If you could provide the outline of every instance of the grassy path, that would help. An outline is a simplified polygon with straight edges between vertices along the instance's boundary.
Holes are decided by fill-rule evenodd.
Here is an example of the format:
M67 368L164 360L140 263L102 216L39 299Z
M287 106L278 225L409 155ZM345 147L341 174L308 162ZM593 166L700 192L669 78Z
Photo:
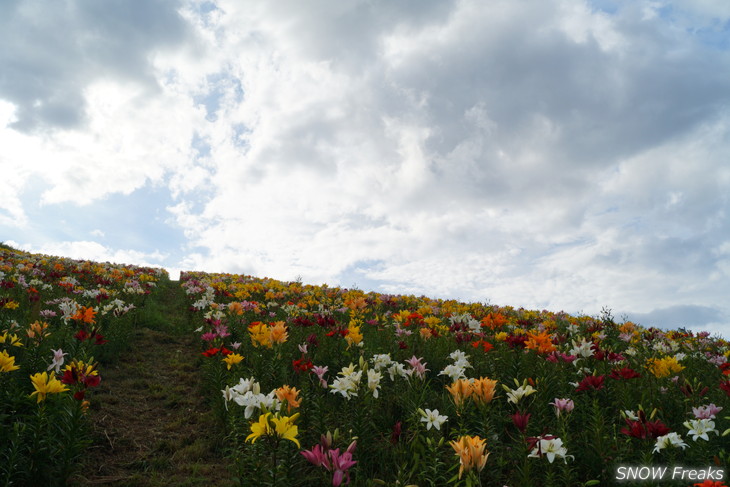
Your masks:
M177 282L162 286L141 312L140 323L134 333L130 349L115 362L102 367L102 383L92 396L93 442L78 473L70 480L69 485L80 487L96 485L130 486L231 486L230 474L217 439L219 435L213 418L201 392L199 372L197 365L200 355L195 337L186 329L184 296Z

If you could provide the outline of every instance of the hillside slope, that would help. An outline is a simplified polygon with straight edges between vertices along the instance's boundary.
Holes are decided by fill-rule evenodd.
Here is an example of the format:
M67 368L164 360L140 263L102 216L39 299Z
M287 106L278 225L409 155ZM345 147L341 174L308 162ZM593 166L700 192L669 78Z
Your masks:
M200 393L200 373L192 357L200 356L193 335L185 330L186 318L181 312L185 308L178 282L164 281L155 295L157 299L148 300L143 311L140 326L135 330L129 351L123 354L118 362L105 367L104 380L92 398L92 408L95 421L93 428L93 442L78 473L70 484L78 487L97 485L132 486L231 486L228 466L215 439L220 436L211 433L215 426L204 397Z

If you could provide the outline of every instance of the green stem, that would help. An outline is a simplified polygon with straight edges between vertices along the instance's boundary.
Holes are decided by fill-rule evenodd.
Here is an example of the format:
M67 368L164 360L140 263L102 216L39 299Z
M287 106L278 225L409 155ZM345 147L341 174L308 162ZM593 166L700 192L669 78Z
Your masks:
M279 445L280 440L278 436L275 436L274 446L272 458L273 462L272 469L272 487L276 487L277 481L277 460Z

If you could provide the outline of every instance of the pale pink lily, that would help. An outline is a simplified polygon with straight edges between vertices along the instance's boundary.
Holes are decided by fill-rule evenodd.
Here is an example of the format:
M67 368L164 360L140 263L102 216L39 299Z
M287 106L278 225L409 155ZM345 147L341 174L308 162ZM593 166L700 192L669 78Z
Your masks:
M714 404L710 404L705 406L701 406L697 408L693 407L692 410L694 415L696 419L714 419L716 416L723 408L719 407Z
M60 374L60 369L64 362L64 357L69 354L63 352L61 348L57 350L51 350L54 354L52 362L47 369L47 372L54 368L56 374Z
M555 398L554 402L548 403L554 406L556 414L559 418L561 412L565 412L567 413L571 412L574 408L574 404L573 400L565 398L563 399Z
M230 333L227 326L222 324L218 324L213 328L215 328L215 332L219 337L224 338L230 336Z
M321 387L326 388L328 387L327 382L324 378L324 373L325 375L328 371L328 366L313 366L312 370L313 374L314 372L318 378L320 382Z
M408 374L416 375L419 379L424 379L426 373L429 369L426 368L427 363L420 363L424 358L417 358L414 354L411 359L406 360L406 362L411 368Z

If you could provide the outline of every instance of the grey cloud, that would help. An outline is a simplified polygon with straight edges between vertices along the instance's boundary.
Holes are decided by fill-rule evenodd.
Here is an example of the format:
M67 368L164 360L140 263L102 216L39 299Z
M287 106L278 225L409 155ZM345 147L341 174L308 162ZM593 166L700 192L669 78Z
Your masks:
M0 9L0 42L3 46L0 55L3 73L0 77L0 97L8 100L18 106L16 129L26 131L47 127L72 127L84 122L84 107L83 90L95 80L107 76L143 84L152 90L156 90L156 82L151 69L149 56L154 50L179 44L188 36L188 27L176 11L176 3L158 0L141 2L76 0L67 2L45 2L38 0L26 0L14 2L3 2Z
M727 318L724 312L718 308L699 305L676 305L668 307L656 309L648 313L626 313L628 319L644 326L654 326L662 328L671 328L697 326L721 322Z
M605 18L621 43L608 49L598 33L589 30L580 43L560 28L566 2L462 2L396 7L389 3L291 4L272 7L251 23L260 29L248 55L267 69L265 89L246 91L246 98L262 97L261 119L247 125L236 192L285 177L291 168L302 174L300 197L307 199L307 191L321 195L322 208L298 215L294 198L281 220L327 218L302 232L288 227L288 234L305 237L345 222L348 214L373 216L384 240L377 252L363 244L339 259L336 273L348 281L362 274L370 285L409 281L413 286L471 293L490 291L510 305L509 296L576 307L597 303L630 308L649 299L664 305L668 295L689 303L725 283L724 277L710 285L702 280L718 268L719 257L712 252L727 238L722 212L727 181L719 177L720 155L708 159L706 147L727 147L726 136L701 140L698 153L684 152L704 126L720 126L730 99L725 83L730 66L727 52L707 47L663 18L642 19L640 9L622 3ZM366 239L347 230L322 239L322 250ZM294 111L276 95L277 89L293 93L302 68L301 102ZM629 174L607 190L604 183L627 164ZM695 171L682 172L683 157L690 165L705 160ZM314 251L295 262L306 270ZM356 263L370 258L379 260L374 269ZM343 176L349 171L361 177L362 186ZM475 272L475 278L453 278L457 272ZM274 263L281 259L268 249L260 249ZM385 19L378 12L405 8ZM450 260L453 255L470 256L474 261ZM342 181L333 193L327 182ZM242 77L245 90L247 66L241 66ZM316 82L321 68L323 89ZM229 123L224 113L216 123ZM680 195L673 205L671 192ZM715 228L707 226L714 214Z
M496 207L523 207L536 203L563 206L563 221L577 227L584 218L584 201L595 189L596 172L713 120L730 99L725 88L729 63L726 52L705 49L688 35L678 35L663 21L641 23L634 11L619 12L612 18L616 31L628 40L625 50L605 51L592 36L577 44L554 25L561 13L554 5L542 2L532 8L512 9L510 15L496 20L488 7L476 8L464 25L449 25L466 3L435 3L422 7L373 4L304 7L297 4L266 13L268 22L286 26L287 38L305 59L328 62L331 69L363 89L352 92L366 104L335 99L343 114L336 118L323 117L324 107L318 107L281 128L280 144L262 151L262 163L284 165L293 163L331 171L340 153L326 150L352 140L348 135L357 133L379 145L383 153L393 153L394 144L383 131L381 116L428 130L423 146L431 177L412 204L423 204L422 195L446 201L454 196ZM424 45L406 54L401 64L389 66L382 57L385 38L399 33L408 38L423 39ZM390 159L387 154L374 164L386 165Z
M591 171L666 141L714 118L730 99L727 89L728 53L703 49L687 38L669 38L669 25L654 26L647 35L631 20L617 19L617 30L628 38L629 46L625 50L604 52L595 41L575 43L549 24L559 12L544 7L535 10L525 9L498 24L489 21L489 8L480 10L458 35L439 42L424 37L427 46L387 74L401 91L423 94L429 105L422 111L434 131L426 143L434 155L444 157L463 143L470 128L462 116L475 106L482 106L493 123L491 130L475 136L482 146L472 156L483 169L472 171L472 180L488 183L493 177L512 172L512 168L502 166L495 156L496 148L517 156L527 147L532 147L544 154L544 163L523 176L531 181L532 190L540 189L536 181L551 181L559 188L575 187L575 178L566 178L565 173ZM539 127L534 123L542 117L554 132L544 140L531 140ZM460 162L448 159L449 167ZM530 29L529 25L541 25L541 29Z
M613 264L650 268L658 273L666 275L696 275L699 279L703 275L709 275L719 259L712 251L719 241L717 237L697 236L682 238L676 238L672 237L662 238L645 233L641 235L624 234L624 241L626 245L620 253L621 257Z
M308 2L286 1L266 4L266 20L284 27L296 44L296 49L300 50L306 57L332 62L353 71L365 73L377 59L381 53L381 36L397 27L423 26L439 22L449 14L456 2L452 0L408 0L400 2L377 2L363 1L334 3L326 0L317 0Z

